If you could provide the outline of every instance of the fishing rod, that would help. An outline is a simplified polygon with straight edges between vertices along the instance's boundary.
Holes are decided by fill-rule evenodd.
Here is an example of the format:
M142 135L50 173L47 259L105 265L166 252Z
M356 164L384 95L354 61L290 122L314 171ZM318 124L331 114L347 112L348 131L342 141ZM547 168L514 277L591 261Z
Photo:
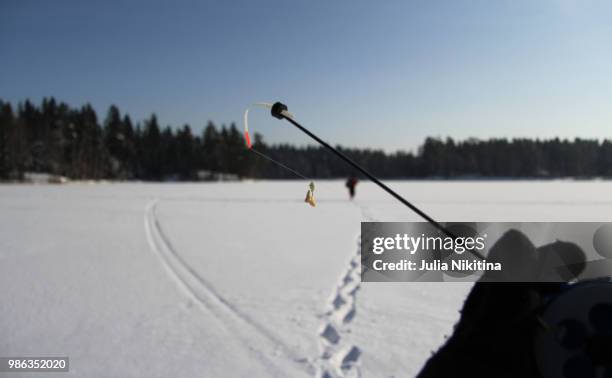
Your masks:
M558 285L544 296L545 307L541 308L538 320L542 326L537 329L533 337L535 358L538 371L544 378L552 378L564 375L568 365L576 366L577 360L581 365L576 368L585 368L584 363L600 363L605 360L610 343L609 337L611 305L609 299L612 294L612 287L609 280L594 280ZM390 188L371 173L343 153L327 143L297 122L284 103L277 102L273 104L263 103L254 104L271 109L271 115L278 119L287 121L368 178L385 191L428 222L446 236L456 239L456 235L423 211ZM282 167L287 168L298 176L306 178L299 173L262 153L254 151ZM245 115L245 131L248 147L252 149L247 126L248 109ZM484 255L472 249L466 251L484 261ZM566 340L572 340L576 344L568 345Z
M332 152L351 166L363 174L385 191L413 211L444 234L456 240L457 236L427 214L393 190L364 168L343 153L327 143L297 122L294 118L288 111L288 107L280 102L277 102L271 105L271 115L276 118L282 120L286 120L318 143ZM483 255L477 251L473 250L467 250L472 254L481 260L485 259Z

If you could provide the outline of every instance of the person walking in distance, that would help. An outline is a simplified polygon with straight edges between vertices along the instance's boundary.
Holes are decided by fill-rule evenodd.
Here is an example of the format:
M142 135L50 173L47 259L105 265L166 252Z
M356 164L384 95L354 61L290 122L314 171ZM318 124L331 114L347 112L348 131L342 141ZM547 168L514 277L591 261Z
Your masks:
M349 191L349 195L351 200L354 198L355 194L355 188L358 182L358 179L354 176L352 176L347 179L346 184L345 184Z

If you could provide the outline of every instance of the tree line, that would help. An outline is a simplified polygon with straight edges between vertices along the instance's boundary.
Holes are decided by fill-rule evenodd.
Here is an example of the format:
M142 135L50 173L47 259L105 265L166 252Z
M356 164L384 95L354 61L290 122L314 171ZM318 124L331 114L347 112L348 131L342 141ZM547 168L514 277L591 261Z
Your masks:
M14 105L0 99L0 179L21 180L26 172L43 172L75 179L162 180L195 180L204 172L220 172L244 178L296 179L294 174L248 151L242 134L234 124L218 127L209 121L201 133L196 135L188 124L178 128L168 126L162 127L154 114L142 122L135 123L114 105L110 107L101 122L90 104L75 108L51 98L43 98L39 106L28 100ZM461 178L612 177L612 141L577 138L573 140L559 139L498 138L485 140L471 139L460 141L430 137L425 140L416 153L401 151L386 154L383 150L336 147L373 173L383 178ZM298 147L286 144L267 145L259 134L254 136L254 147L306 176L314 178L338 178L354 174L353 170L322 147L314 146Z

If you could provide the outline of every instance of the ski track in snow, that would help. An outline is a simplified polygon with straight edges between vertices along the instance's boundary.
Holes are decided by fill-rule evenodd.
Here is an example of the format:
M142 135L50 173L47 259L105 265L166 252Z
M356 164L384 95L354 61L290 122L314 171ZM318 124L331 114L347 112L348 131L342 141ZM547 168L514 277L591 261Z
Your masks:
M200 306L202 310L213 314L225 327L237 337L248 352L252 355L274 376L288 376L288 372L282 370L270 357L265 355L251 340L263 340L274 348L276 354L280 354L292 361L297 368L309 374L313 374L315 370L314 366L305 358L301 356L264 326L254 320L221 295L210 282L205 279L186 262L175 249L164 232L157 217L156 210L159 200L154 200L145 206L144 222L147 238L151 248L156 252L169 274L184 291L190 297Z
M323 314L318 334L320 354L315 360L317 363L316 378L349 377L361 377L361 372L359 363L362 352L362 348L348 340L348 335L351 331L350 326L357 314L356 309L357 294L361 287L361 233L356 236L356 252L352 255L347 268L341 275L338 283L333 290L327 305L327 311ZM367 221L375 221L365 206L352 202L359 208L363 218Z

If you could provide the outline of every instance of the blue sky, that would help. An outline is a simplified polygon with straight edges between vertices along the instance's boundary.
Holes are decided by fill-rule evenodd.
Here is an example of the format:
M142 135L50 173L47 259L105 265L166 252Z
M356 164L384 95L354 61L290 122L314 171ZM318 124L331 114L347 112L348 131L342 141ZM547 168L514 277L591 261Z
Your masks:
M29 98L38 101L44 96L52 96L76 106L90 101L103 116L109 104L116 104L138 121L155 112L163 124L181 125L187 122L198 131L209 119L217 123L241 122L242 113L249 102L283 100L303 123L334 144L390 149L415 149L426 136L479 137L611 137L612 114L612 2L556 0L530 1L197 1L106 1L102 2L5 0L0 3L0 98L14 102ZM286 130L275 132L280 124L263 127L265 138L300 143L305 140Z

